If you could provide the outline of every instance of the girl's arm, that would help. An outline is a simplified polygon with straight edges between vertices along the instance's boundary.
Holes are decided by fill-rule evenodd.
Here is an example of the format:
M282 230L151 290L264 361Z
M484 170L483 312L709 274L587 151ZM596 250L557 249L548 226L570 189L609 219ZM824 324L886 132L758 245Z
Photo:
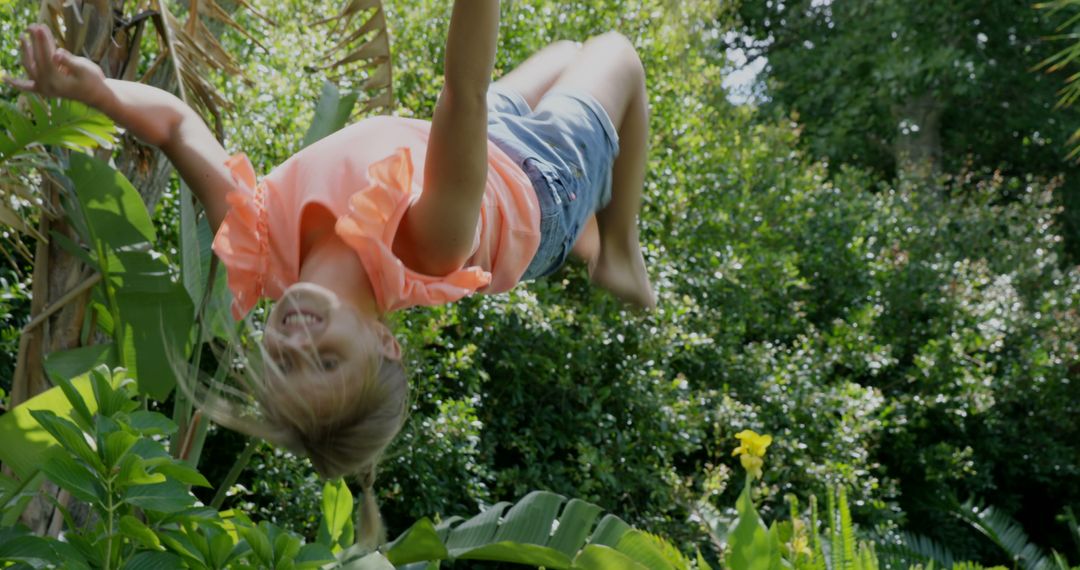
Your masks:
M42 25L33 25L22 40L22 60L28 76L24 79L4 79L19 90L35 92L48 97L60 97L79 101L98 109L140 139L161 149L204 206L211 228L216 231L227 210L226 194L233 186L231 174L225 163L229 156L199 116L188 106L168 92L143 84L105 78L100 68L91 61L57 49L49 29Z
M430 274L445 274L459 268L470 254L487 177L487 117L486 94L493 70L499 19L499 0L455 0L446 47L445 64L445 82L434 112L425 162L423 193L408 212L402 227L410 246L404 253L406 264Z

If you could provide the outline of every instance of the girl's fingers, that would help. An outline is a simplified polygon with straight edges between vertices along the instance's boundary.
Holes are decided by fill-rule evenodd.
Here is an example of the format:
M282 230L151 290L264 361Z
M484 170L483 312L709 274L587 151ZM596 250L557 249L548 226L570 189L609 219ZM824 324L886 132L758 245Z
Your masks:
M32 79L36 78L36 66L33 55L33 48L31 44L29 34L24 34L21 39L21 58L22 64L29 78Z
M19 78L5 77L2 81L21 91L36 91L36 86L34 80Z
M52 57L54 49L52 37L47 28L43 25L38 24L31 27L31 31L35 50L36 62L43 67L38 70L41 75L52 71ZM46 78L38 76L38 81Z

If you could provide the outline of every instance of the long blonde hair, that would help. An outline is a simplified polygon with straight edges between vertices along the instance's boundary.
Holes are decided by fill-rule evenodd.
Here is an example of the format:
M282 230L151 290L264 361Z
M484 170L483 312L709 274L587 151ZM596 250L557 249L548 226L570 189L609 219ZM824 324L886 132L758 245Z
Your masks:
M308 457L319 474L326 478L356 475L363 491L362 505L357 514L358 543L373 549L384 543L386 538L373 487L379 460L404 423L408 408L408 384L403 364L374 349L365 351L359 370L352 376L342 375L331 397L322 399L322 406L312 405L312 390L288 381L260 343L258 353L247 355L241 373L235 375L245 385L242 390L219 381L201 382L193 379L198 375L180 374L182 388L197 406L216 423L244 434L262 439ZM317 353L306 358L318 358Z

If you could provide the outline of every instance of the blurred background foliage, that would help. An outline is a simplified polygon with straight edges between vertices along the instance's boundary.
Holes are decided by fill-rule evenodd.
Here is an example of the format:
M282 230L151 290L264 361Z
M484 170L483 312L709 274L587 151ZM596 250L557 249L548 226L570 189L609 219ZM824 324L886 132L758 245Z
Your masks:
M1058 515L1067 506L1080 509L1080 272L1075 267L1076 167L1064 159L1077 111L1053 109L1062 77L1031 70L1059 47L1045 39L1060 17L1021 2L794 1L505 1L496 70L501 74L550 41L619 30L638 46L648 74L653 136L642 224L648 264L660 297L660 309L647 315L632 313L588 284L585 268L575 265L502 296L476 297L445 307L405 311L394 318L405 343L415 397L409 423L383 464L378 487L392 536L418 517L474 513L480 506L542 488L591 501L687 548L702 546L740 490L726 485L733 434L748 428L776 435L765 478L754 487L765 520L785 515L784 494L824 496L827 488L847 484L852 509L864 530L885 535L909 528L948 544L959 557L986 559L989 547L947 507L974 496L1016 517L1039 545L1076 555ZM237 17L268 49L226 29L222 42L240 61L246 76L216 79L236 109L226 120L226 147L247 153L263 174L298 149L325 75L313 70L327 31L310 23L341 8L335 0L258 1L253 3L278 23L273 28L242 12ZM387 1L397 115L429 118L441 85L441 62L450 2ZM263 445L226 503L310 535L316 531L319 484L306 462ZM0 4L0 64L14 70L16 32L35 16L30 1ZM220 480L245 442L218 429L206 443L201 468L213 484ZM5 348L25 316L26 284L13 274L0 283ZM750 101L733 103L721 83L735 70L729 58L766 61ZM177 247L177 187L159 203L156 219L164 248ZM910 157L929 159L930 169L906 168ZM0 379L6 372L13 350L0 357Z

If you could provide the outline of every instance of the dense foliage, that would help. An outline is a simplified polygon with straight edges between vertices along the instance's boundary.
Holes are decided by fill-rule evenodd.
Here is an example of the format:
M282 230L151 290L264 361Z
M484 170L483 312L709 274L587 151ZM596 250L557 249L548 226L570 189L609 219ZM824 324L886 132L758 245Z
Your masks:
M653 135L642 224L647 260L661 300L655 313L635 314L588 285L584 268L576 265L505 295L473 298L445 307L408 311L394 317L405 342L415 396L409 423L383 464L377 488L393 535L421 516L471 514L484 505L543 489L593 502L638 526L671 538L688 552L712 549L708 532L722 527L742 490L725 483L739 462L730 452L733 435L749 427L777 435L763 479L748 485L766 521L787 519L786 493L807 499L843 484L857 522L886 534L906 526L953 545L958 556L1000 560L967 526L946 514L947 503L977 496L1020 518L1037 542L1071 553L1064 526L1053 521L1066 505L1080 506L1080 381L1078 367L1080 272L1065 265L1055 194L1061 182L1025 175L1026 158L1012 163L1007 176L979 167L948 167L949 175L898 183L841 162L852 157L818 148L813 115L800 110L801 125L728 102L720 84L726 69L719 42L729 23L713 2L645 3L608 2L505 2L497 68L503 72L549 41L619 29L638 45L648 73ZM227 128L229 148L247 153L263 173L298 148L325 75L310 69L327 32L304 24L337 9L336 2L258 2L279 24L276 28L241 18L269 50L227 31L222 41L242 60L250 83L232 77L219 80L235 106ZM439 92L448 3L425 1L389 4L398 115L428 117ZM226 504L315 537L319 486L305 462L262 446ZM218 486L244 442L218 431L207 442L201 463L211 484ZM156 214L160 250L180 249L176 191ZM1002 148L1037 149L1001 126Z

